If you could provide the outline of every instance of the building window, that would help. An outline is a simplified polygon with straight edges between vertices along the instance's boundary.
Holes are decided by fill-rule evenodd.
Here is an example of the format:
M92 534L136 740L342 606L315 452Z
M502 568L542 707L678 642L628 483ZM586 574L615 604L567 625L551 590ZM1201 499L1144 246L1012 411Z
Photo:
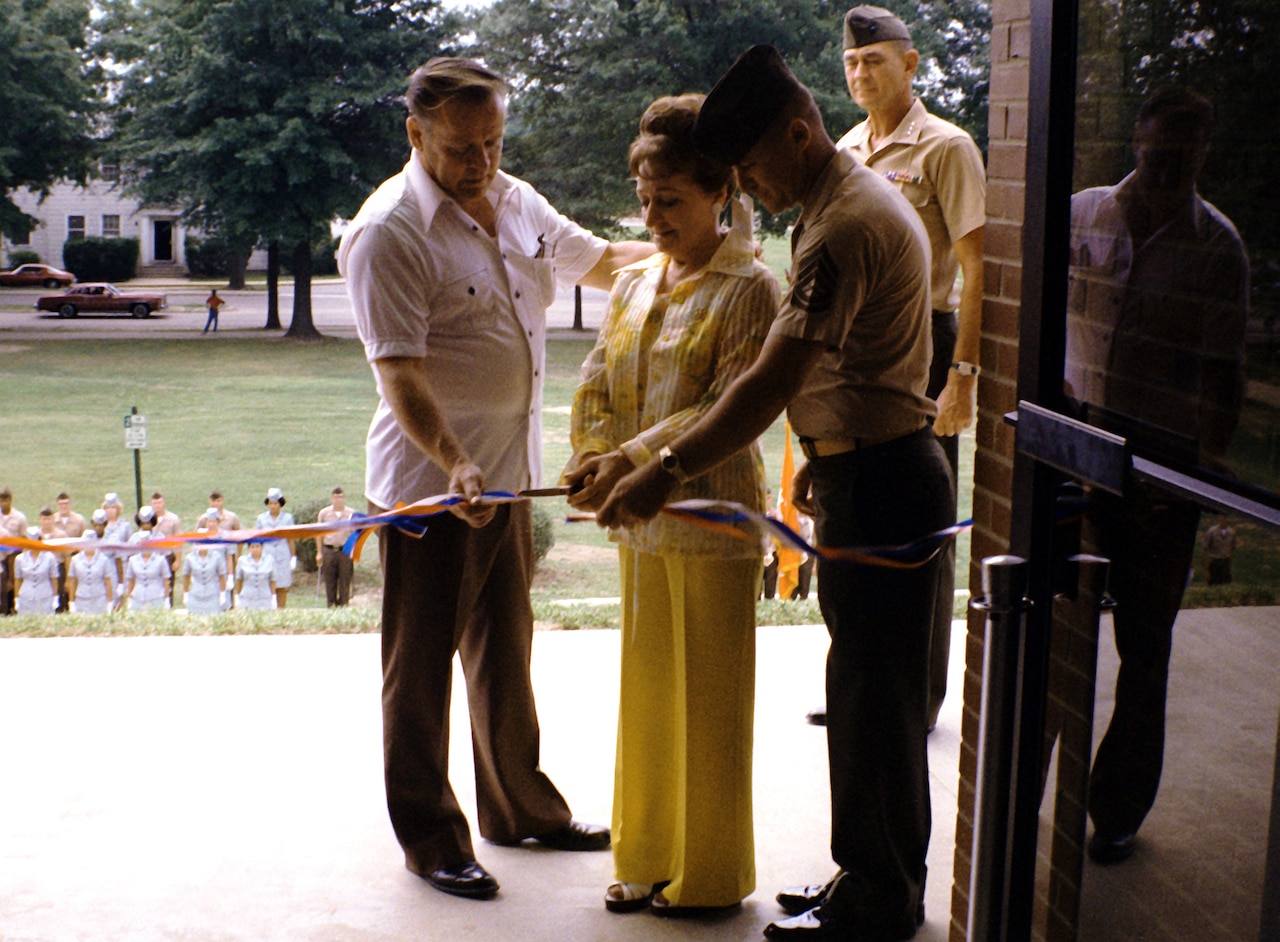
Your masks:
M82 215L69 215L67 218L68 236L67 234L68 241L80 240L85 238L86 232L85 217Z
M114 163L102 163L100 166L100 173L101 179L107 182L118 182L120 175L119 165Z
M104 238L119 238L121 233L120 226L120 216L116 214L102 216L102 234Z

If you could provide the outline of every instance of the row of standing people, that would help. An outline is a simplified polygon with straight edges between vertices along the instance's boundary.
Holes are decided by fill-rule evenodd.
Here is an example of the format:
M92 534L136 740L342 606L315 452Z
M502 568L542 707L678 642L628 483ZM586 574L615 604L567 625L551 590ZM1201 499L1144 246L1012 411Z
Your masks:
M242 551L239 544L194 545L186 552L124 552L92 549L72 554L31 550L3 553L5 612L88 612L177 606L176 584L180 578L188 612L208 614L234 607L255 608L284 608L296 566L295 540L282 539L251 543ZM12 491L0 487L0 526L6 534L42 539L97 539L111 543L129 543L176 535L183 531L180 518L167 508L163 494L158 491L129 519L118 494L109 492L88 519L73 510L70 495L60 492L53 507L41 508L36 526L27 526L27 517L12 507ZM340 551L345 534L340 532L316 537L317 560L330 606L348 604L353 571L350 558ZM215 489L195 528L197 532L228 533L243 529L239 515L225 508L223 494ZM264 499L265 510L255 519L254 530L268 530L295 525L281 489L272 487ZM332 489L331 502L319 515L320 523L350 519L342 487Z

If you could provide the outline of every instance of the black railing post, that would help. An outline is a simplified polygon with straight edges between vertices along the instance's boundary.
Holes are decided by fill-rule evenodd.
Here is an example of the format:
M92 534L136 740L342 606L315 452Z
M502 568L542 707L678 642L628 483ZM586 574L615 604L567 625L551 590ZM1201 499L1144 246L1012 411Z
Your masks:
M1028 568L1026 560L1015 556L994 556L982 560L983 597L971 604L987 613L983 659L982 698L976 782L976 801L970 878L967 940L971 942L1006 942L1009 938L1009 922L1011 842L1013 834L1011 792L1015 773L1021 693L1021 661L1024 642Z

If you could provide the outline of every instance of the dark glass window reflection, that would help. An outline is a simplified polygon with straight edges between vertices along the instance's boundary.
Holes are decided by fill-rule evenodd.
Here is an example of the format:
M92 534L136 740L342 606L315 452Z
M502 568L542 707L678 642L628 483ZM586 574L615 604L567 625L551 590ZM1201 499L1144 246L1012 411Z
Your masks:
M1280 119L1280 83L1265 72L1280 50L1280 4L1255 0L1190 5L1149 2L1100 3L1082 0L1078 87L1066 392L1089 421L1126 435L1140 454L1227 483L1276 506L1280 483Z

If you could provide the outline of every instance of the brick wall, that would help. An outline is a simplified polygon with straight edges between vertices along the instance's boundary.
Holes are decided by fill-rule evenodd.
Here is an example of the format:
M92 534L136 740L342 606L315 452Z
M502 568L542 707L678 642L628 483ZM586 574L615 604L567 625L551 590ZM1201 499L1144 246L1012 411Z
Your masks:
M1013 435L1001 416L1015 408L1018 347L1018 317L1021 292L1021 248L1025 183L1030 41L1030 0L994 0L992 7L991 66L984 315L975 468L970 584L973 597L981 595L981 559L1008 552ZM965 939L974 815L984 619L979 612L969 614L953 892L950 940L960 942Z

